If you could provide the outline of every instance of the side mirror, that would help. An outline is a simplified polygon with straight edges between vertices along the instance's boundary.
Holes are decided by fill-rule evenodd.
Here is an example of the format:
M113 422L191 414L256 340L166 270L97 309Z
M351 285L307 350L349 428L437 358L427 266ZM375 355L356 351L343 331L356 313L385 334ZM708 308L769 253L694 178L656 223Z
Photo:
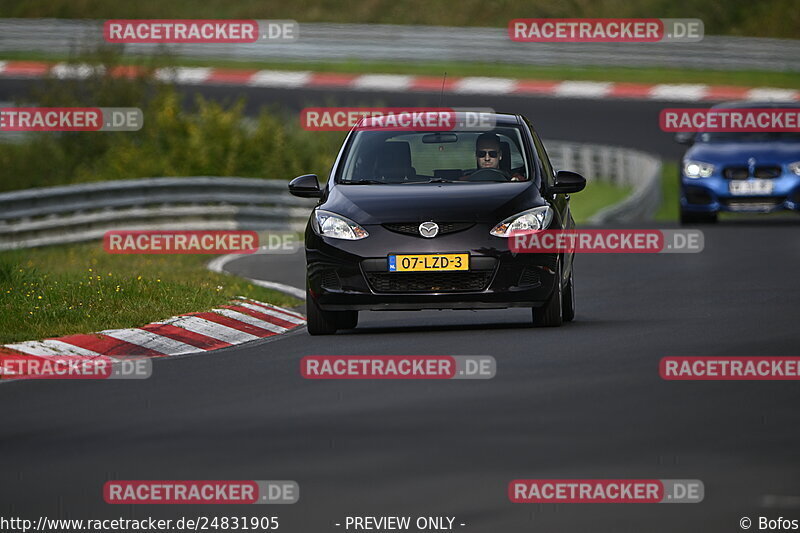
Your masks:
M563 170L561 170L556 173L554 186L550 187L550 192L553 194L561 194L576 193L584 189L586 185L586 179L582 176L574 172Z
M291 181L288 186L290 194L295 196L307 198L321 198L322 196L317 176L313 174L308 174L297 177Z
M679 132L675 134L674 140L678 143L686 145L692 145L694 142L695 132Z

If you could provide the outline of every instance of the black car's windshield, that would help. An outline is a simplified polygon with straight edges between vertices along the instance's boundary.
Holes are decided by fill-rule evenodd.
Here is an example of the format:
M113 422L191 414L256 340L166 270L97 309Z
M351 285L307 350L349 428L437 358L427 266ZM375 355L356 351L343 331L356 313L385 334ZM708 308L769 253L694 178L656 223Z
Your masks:
M496 128L486 132L474 131L420 132L398 131L360 131L356 133L347 152L343 166L337 177L337 183L366 185L375 184L463 183L510 182L529 181L532 175L526 160L520 128L510 126Z
M719 143L739 142L743 143L748 142L800 142L800 133L794 132L703 132L698 134L697 139L698 142Z

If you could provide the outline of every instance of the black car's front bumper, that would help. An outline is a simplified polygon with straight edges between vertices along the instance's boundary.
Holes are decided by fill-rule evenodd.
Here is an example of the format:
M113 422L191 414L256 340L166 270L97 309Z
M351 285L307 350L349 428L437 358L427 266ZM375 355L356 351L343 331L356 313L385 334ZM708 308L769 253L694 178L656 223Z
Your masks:
M409 310L432 309L484 309L514 307L538 307L547 300L555 286L559 259L556 254L510 253L507 239L490 236L488 226L477 224L472 228L431 239L395 233L380 226L366 226L370 236L357 242L319 237L309 228L306 235L306 249L310 295L323 310ZM402 273L388 271L388 254L435 254L439 253L470 253L470 269L466 271Z

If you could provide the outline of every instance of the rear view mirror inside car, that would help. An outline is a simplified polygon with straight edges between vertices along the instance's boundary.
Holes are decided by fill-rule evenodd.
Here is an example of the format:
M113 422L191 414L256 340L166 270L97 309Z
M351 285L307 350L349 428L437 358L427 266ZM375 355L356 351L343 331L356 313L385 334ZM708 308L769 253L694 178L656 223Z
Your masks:
M454 133L431 133L433 134L424 135L422 138L422 142L426 144L454 143L458 141L458 135Z

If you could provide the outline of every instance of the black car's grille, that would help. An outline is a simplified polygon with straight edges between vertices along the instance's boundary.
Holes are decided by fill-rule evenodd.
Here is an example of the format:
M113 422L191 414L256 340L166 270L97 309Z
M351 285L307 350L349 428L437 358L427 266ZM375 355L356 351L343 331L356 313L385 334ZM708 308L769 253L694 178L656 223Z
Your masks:
M518 286L523 287L528 287L537 286L541 284L539 272L531 268L525 267L522 273L518 282Z
M734 210L764 210L771 209L783 203L787 199L784 197L773 197L756 196L752 197L742 197L723 199L722 202L727 208Z
M336 271L332 270L326 270L322 273L321 280L321 284L325 289L340 290L342 288L340 279Z
M415 272L411 273L383 272L366 272L365 274L371 288L376 292L460 292L484 290L491 281L492 271L459 271L455 272Z
M777 166L758 166L754 168L752 177L763 179L771 179L779 177L782 172L781 167ZM748 166L728 166L723 171L723 176L728 179L744 180L751 177Z
M383 224L383 227L391 231L398 233L422 237L419 232L419 227L421 223L417 222L418 223L391 223ZM451 223L437 223L439 227L438 235L453 233L468 229L474 225L474 223L468 222L453 222Z

